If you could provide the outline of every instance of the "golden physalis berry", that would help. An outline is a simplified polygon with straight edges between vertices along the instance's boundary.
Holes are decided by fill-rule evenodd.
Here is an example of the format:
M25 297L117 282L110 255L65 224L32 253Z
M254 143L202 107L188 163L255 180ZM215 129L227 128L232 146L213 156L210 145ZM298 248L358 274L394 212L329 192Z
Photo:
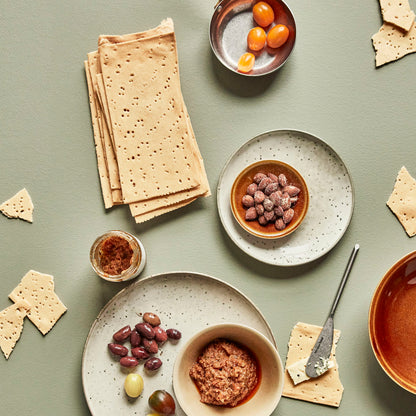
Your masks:
M266 41L266 34L263 28L259 27L255 27L250 30L248 34L247 39L248 48L251 50L255 51L259 51L264 48Z
M273 22L275 17L274 14L273 8L267 3L263 1L260 1L253 6L253 17L257 24L263 27L267 27L268 26Z
M280 24L275 26L271 29L270 30L267 35L267 45L272 48L278 48L282 46L287 40L289 36L289 30L286 25Z
M251 71L253 69L255 61L255 56L251 53L248 52L243 54L240 58L238 62L238 71L239 71L243 73L247 73Z

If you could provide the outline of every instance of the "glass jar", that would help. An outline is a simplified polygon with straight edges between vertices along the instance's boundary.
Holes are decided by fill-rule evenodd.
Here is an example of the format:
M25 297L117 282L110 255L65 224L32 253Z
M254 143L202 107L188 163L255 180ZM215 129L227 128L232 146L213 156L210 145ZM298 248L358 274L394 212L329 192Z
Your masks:
M132 234L119 230L111 230L100 236L94 242L90 251L90 262L95 272L102 278L108 281L115 282L127 281L136 277L140 274L144 267L146 262L146 255L144 247L140 240Z

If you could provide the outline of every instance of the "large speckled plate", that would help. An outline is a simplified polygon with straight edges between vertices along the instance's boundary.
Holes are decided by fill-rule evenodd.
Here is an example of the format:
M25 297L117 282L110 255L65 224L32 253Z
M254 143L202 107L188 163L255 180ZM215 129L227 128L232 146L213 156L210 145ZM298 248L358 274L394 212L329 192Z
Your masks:
M171 272L155 275L141 279L122 290L109 301L99 314L91 328L85 344L82 361L82 380L85 397L91 412L94 416L111 415L138 415L143 416L150 412L147 401L151 393L158 389L164 389L173 395L172 378L174 361L179 348L197 331L208 325L227 322L246 324L264 334L276 346L272 332L264 317L258 309L245 295L221 280L202 274L187 272ZM144 389L142 395L133 401L125 395L123 387L124 379L128 373L108 351L107 344L112 341L112 334L127 324L132 326L142 321L141 316L144 312L155 312L161 319L163 328L178 328L183 335L177 345L168 341L161 348L158 355L164 363L154 375L146 373L141 363L135 370L144 378ZM175 416L186 416L180 408L176 410Z
M277 130L262 134L248 141L233 154L226 164L220 176L217 191L217 202L220 219L227 233L237 246L249 255L265 263L281 266L287 266L304 264L317 259L332 249L344 234L351 220L354 204L354 192L350 175L342 160L333 149L320 139L308 133L292 130ZM255 162L270 159L280 160L294 167L304 178L310 194L310 203L305 219L296 231L285 237L275 240L266 240L253 236L243 229L233 217L230 205L230 193L234 180L245 167Z

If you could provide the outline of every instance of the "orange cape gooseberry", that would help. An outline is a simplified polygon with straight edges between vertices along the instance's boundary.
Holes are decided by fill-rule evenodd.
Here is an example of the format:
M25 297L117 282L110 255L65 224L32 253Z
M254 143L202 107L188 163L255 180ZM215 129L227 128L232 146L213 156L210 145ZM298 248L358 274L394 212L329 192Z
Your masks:
M273 8L267 3L263 1L260 1L254 5L252 10L253 12L253 17L256 22L259 26L266 27L270 25L274 20L275 17L274 14Z
M278 24L271 29L270 30L267 35L267 45L272 48L278 48L282 46L287 40L289 36L289 30L286 26L282 24Z
M239 59L238 64L238 71L242 72L243 73L247 73L251 71L254 66L255 60L255 56L251 53L247 52L242 55Z
M266 41L266 34L263 28L259 27L253 27L249 32L247 38L247 42L248 48L254 51L258 51L264 48Z

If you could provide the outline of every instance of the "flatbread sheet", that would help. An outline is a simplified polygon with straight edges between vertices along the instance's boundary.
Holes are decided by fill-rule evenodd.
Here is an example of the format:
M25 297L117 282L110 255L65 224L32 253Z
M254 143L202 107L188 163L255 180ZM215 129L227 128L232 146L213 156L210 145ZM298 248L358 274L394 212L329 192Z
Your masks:
M298 322L292 330L288 346L288 352L285 367L283 396L296 399L335 407L339 407L344 389L339 378L338 367L335 358L335 351L337 343L340 337L340 330L334 330L334 341L330 359L335 365L318 378L306 380L299 384L295 385L287 370L288 367L299 361L309 357L322 328L322 327L300 322Z
M162 33L141 39L112 44L102 39L99 48L101 66L111 122L123 196L126 203L136 202L193 188L199 185L197 179L197 168L193 162L193 150L192 139L189 134L180 86L175 36L172 28L168 27Z

